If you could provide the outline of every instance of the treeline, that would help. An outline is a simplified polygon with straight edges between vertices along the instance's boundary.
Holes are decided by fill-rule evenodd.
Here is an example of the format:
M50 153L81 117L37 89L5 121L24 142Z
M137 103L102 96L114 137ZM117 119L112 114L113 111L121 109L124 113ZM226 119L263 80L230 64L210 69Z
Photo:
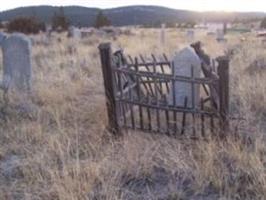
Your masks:
M6 29L6 31L10 33L15 32L19 32L27 34L37 34L41 31L46 31L47 27L45 23L35 17L28 17L20 16L22 17L17 17L6 23L1 23L0 21L0 28L2 29ZM60 7L59 11L54 13L53 18L52 16L50 26L52 31L55 31L60 32L68 30L70 23L64 12L64 11L63 7ZM102 11L99 11L94 23L94 28L99 28L105 26L109 26L111 25L111 21L104 15Z
M8 23L7 22L6 28L8 32L21 32L27 34L31 34L29 33L35 34L39 33L41 31L45 31L46 27L45 28L45 23L38 21L36 18L32 17L19 17L14 19ZM2 27L4 27L3 25Z
M15 32L19 32L27 34L37 34L41 31L46 31L47 27L45 23L37 18L35 17L23 16L19 16L21 17L17 17L6 23L0 23L0 28L2 28L6 29L6 31L10 33ZM60 7L59 11L54 13L54 15L51 19L51 26L52 30L57 31L64 31L68 29L70 23L64 13L63 7Z

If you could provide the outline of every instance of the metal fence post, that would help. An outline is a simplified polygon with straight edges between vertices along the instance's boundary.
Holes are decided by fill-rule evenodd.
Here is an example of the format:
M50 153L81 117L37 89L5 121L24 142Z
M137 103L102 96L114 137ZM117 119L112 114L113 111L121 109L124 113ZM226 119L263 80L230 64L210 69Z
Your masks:
M229 113L229 58L225 56L223 56L217 58L218 66L219 86L219 106L220 104L219 110L221 119L220 123L221 131L221 136L224 137L228 131L229 129L229 117L228 119Z
M112 53L111 44L109 43L103 43L99 45L99 47L102 70L104 82L106 101L107 110L108 116L108 128L110 132L117 135L121 133L120 130L118 122L117 111L117 106L115 98L115 91L113 83L114 83L114 78L112 70Z

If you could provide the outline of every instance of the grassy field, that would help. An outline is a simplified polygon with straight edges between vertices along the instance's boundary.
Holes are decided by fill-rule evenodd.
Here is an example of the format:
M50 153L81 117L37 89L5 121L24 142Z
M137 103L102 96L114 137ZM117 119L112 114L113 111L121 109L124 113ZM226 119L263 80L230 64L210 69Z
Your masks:
M99 43L108 41L112 42L114 48L122 47L126 54L137 55L142 52L145 56L151 53L158 55L165 53L170 57L177 51L190 44L186 37L186 33L172 29L168 29L166 35L166 43L162 48L159 39L159 30L153 29L132 29L132 35L122 35L116 38L101 37L96 35L77 41L67 38L65 33L56 35L51 39L50 44L38 44L33 46L33 67L34 75L31 105L35 108L32 116L25 116L16 107L17 102L11 99L10 105L7 111L7 120L0 120L0 199L23 199L27 200L50 199L70 200L89 199L113 199L218 199L265 199L266 193L266 145L264 137L266 113L266 74L264 69L254 67L250 69L250 64L256 59L266 57L265 48L252 32L245 35L229 34L227 44L218 44L213 36L208 36L202 31L196 32L195 39L203 42L205 51L213 57L222 55L227 48L236 48L236 52L231 61L230 68L231 109L246 120L239 123L239 131L244 139L229 136L227 140L223 141L212 139L207 141L177 140L161 135L153 135L132 131L125 133L123 137L116 139L105 130L106 120L105 99L98 48ZM34 36L36 40L42 36ZM242 36L246 39L241 41Z

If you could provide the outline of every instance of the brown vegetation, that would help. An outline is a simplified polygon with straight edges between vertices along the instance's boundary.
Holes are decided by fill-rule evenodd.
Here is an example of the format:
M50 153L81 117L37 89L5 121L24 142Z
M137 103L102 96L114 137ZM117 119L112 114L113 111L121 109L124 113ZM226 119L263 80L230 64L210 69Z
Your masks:
M45 24L41 22L40 23L37 19L29 17L18 17L10 21L7 25L7 31L12 33L13 32L21 32L27 34L36 34L40 32L41 31L45 31Z
M161 48L159 42L159 30L153 29L146 30L136 29L133 35L128 36L122 35L115 41L107 37L99 37L94 35L89 38L76 41L67 38L65 34L56 35L49 46L38 45L33 47L34 88L32 101L37 107L37 114L31 119L20 116L18 112L14 107L15 102L11 101L7 121L0 120L0 199L125 199L218 199L222 197L226 199L264 199L266 192L265 154L266 150L263 135L265 131L266 73L248 74L246 70L252 60L265 52L264 48L252 34L246 35L247 40L240 45L231 62L231 95L232 109L246 120L239 123L239 131L242 135L249 136L249 140L234 138L233 134L225 141L219 141L215 139L193 141L189 140L178 140L161 135L152 135L132 131L125 133L123 137L115 139L105 131L106 117L104 91L99 56L97 47L101 41L112 41L115 46L125 48L125 52L134 55L151 53L160 54L164 51L168 56L189 44L183 32L178 32L174 29L167 29L166 45ZM240 43L239 35L228 35L228 44L218 44L215 39L200 31L196 33L197 39L203 41L207 53L214 57L222 54L227 47ZM76 47L76 51L69 53L69 46Z

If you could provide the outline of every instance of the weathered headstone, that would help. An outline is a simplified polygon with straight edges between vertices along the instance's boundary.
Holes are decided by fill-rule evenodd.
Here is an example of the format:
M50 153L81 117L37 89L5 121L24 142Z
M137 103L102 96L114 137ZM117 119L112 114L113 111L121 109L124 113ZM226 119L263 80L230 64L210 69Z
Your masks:
M224 31L222 29L218 29L217 31L217 35L216 40L219 42L225 42L226 40L224 37Z
M108 34L106 32L100 29L97 29L95 33L96 33L96 36L100 37L104 37Z
M86 30L81 30L81 38L86 38L92 35L93 34L92 30L88 30L90 29Z
M51 38L52 32L53 30L51 25L46 25L46 30L45 34L47 38Z
M187 37L190 42L194 40L194 31L192 30L188 30L187 33Z
M30 39L23 34L17 33L8 36L0 32L0 44L2 48L3 58L3 79L0 85L2 89L6 90L10 89L14 89L17 91L27 91L31 90L32 69L31 58L31 43Z
M73 26L70 26L68 32L68 36L73 38L76 39L80 39L81 37L81 31L77 28Z
M0 88L4 90L4 99L5 103L2 111L5 115L9 113L7 106L9 101L8 94L11 94L12 99L14 104L10 108L11 110L14 109L11 113L15 113L16 116L33 118L37 113L37 108L31 101L30 97L32 85L32 74L31 51L31 41L26 35L18 33L13 34L8 36L0 32L0 46L2 47L3 61L3 78L1 81Z
M165 43L165 24L161 24L160 38L161 45L164 45Z
M223 24L223 32L225 36L227 33L227 23L225 21Z
M191 77L191 69L193 66L194 77L198 79L201 75L201 62L199 58L192 47L187 47L178 52L174 57L174 71L175 75L186 77ZM192 96L192 86L191 82L187 82L175 81L174 90L170 91L169 99L169 103L176 106L184 106L185 99L187 96L188 103L187 101L187 106L191 108L194 103L195 107L199 106L200 100L199 96L200 94L200 85L198 84L194 84L194 99ZM175 97L175 103L174 100L174 95Z

